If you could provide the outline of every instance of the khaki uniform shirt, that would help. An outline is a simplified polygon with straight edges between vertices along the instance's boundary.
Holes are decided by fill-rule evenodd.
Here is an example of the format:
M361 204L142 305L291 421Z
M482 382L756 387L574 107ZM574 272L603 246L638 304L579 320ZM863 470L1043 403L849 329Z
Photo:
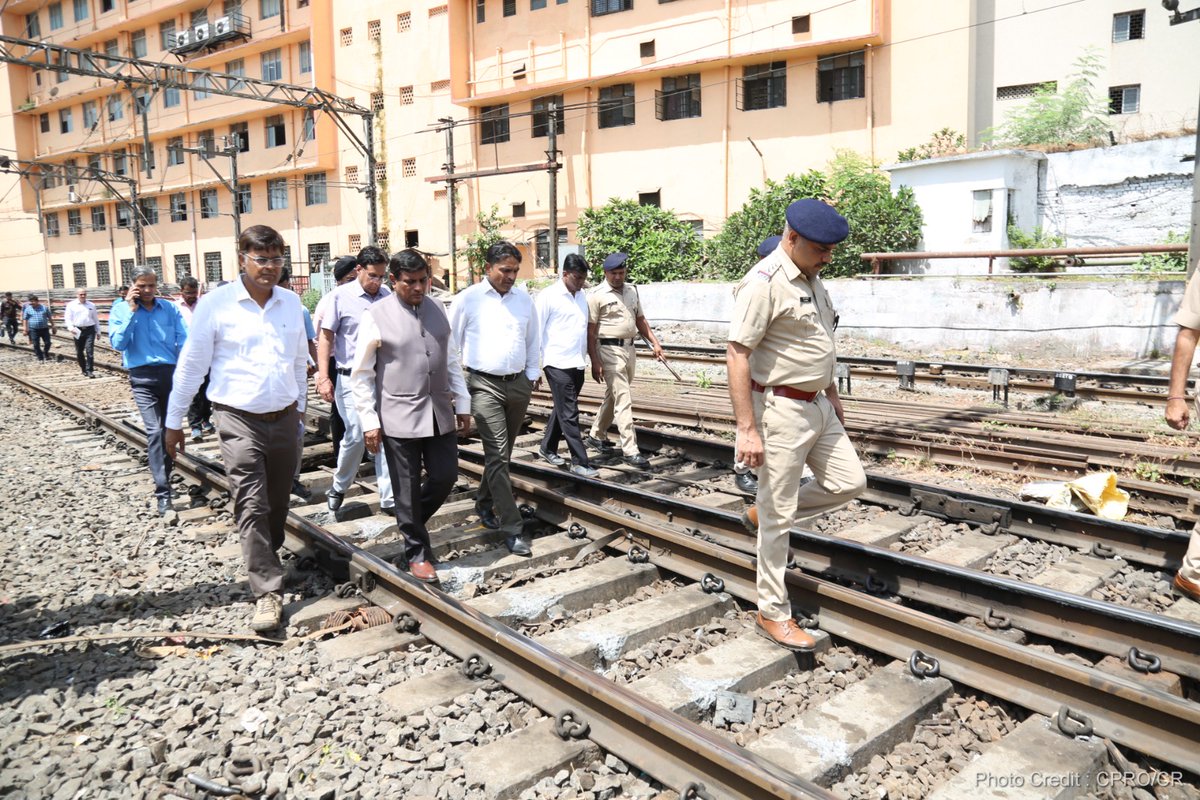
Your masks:
M1199 269L1187 283L1183 300L1179 309L1173 320L1178 326L1193 329L1200 329L1200 281L1197 277L1200 273Z
M765 386L787 386L805 391L822 391L832 383L836 358L834 342L835 310L820 278L807 279L782 249L776 249L748 273L736 290L735 304L728 341L751 349L750 362L751 379Z
M636 318L642 315L638 293L632 284L627 282L619 293L606 280L589 292L587 298L589 321L598 324L598 338L613 338L632 339L637 337Z

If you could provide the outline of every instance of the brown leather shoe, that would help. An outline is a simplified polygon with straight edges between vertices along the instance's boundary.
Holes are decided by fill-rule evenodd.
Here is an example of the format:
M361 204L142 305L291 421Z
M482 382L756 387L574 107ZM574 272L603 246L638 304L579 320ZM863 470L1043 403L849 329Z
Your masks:
M1193 581L1186 578L1180 573L1176 573L1173 583L1175 589L1186 596L1190 597L1193 601L1200 602L1200 582Z
M783 621L774 621L766 619L758 612L755 619L757 632L789 650L798 651L812 651L815 647L815 639L799 627L794 619L790 618Z
M428 583L435 584L441 582L432 563L428 561L410 561L408 566L410 575L419 580Z
M752 534L757 535L759 522L757 509L756 505L750 505L742 512L741 521L745 529Z

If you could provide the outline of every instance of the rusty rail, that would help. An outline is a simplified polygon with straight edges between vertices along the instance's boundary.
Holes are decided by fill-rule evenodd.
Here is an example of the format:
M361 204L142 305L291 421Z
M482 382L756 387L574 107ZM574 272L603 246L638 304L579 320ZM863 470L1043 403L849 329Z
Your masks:
M1187 253L1188 244L1156 244L1152 245L1132 245L1097 247L1011 249L974 251L945 251L878 253L864 253L859 257L872 265L872 274L879 275L882 261L988 258L988 275L993 274L994 260L1000 258L1043 256L1069 258L1157 253Z

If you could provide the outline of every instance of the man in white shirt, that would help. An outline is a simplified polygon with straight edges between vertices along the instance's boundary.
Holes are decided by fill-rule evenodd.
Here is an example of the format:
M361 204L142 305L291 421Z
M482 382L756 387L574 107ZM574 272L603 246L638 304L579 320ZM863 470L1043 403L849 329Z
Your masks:
M535 381L540 381L540 347L537 317L533 302L525 291L514 286L521 259L520 252L510 242L498 242L487 250L485 279L461 292L454 300L450 318L455 340L459 343L471 398L471 407L485 454L484 472L475 506L484 527L504 530L507 548L515 555L533 555L514 496L509 475L509 462L515 438L523 421Z
M219 443L231 494L251 591L257 599L250 627L259 632L277 629L282 621L283 570L276 552L283 544L292 478L300 453L296 432L306 401L308 349L300 300L294 293L275 287L284 263L284 239L271 227L259 225L245 229L238 241L241 274L234 280L208 293L195 311L185 346L179 357L167 410L166 443L170 455L184 448L182 425L187 408L206 374L210 375L209 392L217 422Z
M94 378L94 344L99 324L98 313L95 305L87 299L87 288L79 288L76 294L76 299L66 304L64 311L64 322L74 337L77 359L83 375L89 378Z
M317 390L324 400L335 403L346 429L340 444L332 485L326 492L328 509L335 512L341 508L345 494L355 479L365 448L363 433L348 380L340 380L335 391L329 368L331 355L335 363L336 374L340 379L349 378L354 358L359 322L366 309L390 296L391 292L383 283L387 271L388 255L375 245L362 248L357 257L356 279L332 291L330 306L321 320L317 359L320 376L317 381ZM381 513L392 515L395 508L386 458L376 456L374 460Z
M458 461L456 431L465 433L470 427L470 398L463 376L446 312L438 300L424 300L430 281L429 263L416 251L409 248L392 256L389 263L396 299L378 303L363 312L359 325L354 364L349 380L368 451L387 458L393 489L396 521L405 543L405 561L412 576L427 583L438 583L431 542L425 523L440 508L456 482ZM428 477L421 481L423 468Z
M562 269L562 279L539 293L535 300L535 307L540 326L543 370L553 397L553 409L549 417L540 449L541 458L555 466L563 466L566 460L557 453L559 440L565 438L572 458L571 472L584 477L596 477L599 472L590 466L578 421L578 395L584 383L587 360L587 339L588 307L583 288L586 282L587 263L580 255L572 253L565 257Z
M341 441L345 434L345 424L338 411L336 403L331 402L329 406L329 434L333 449L333 460L338 461ZM357 264L355 256L343 256L335 261L333 272L335 288L355 279ZM323 319L328 312L332 299L333 292L329 291L319 300L312 316L314 327L319 333ZM338 378L336 363L331 355L326 361L330 377L336 394Z
M204 434L213 432L214 428L211 422L212 408L207 396L208 380L206 376L188 410L188 420L191 430L192 440L197 442L203 439ZM198 281L195 277L187 276L180 280L180 296L175 302L186 325L190 327L193 314L198 303L200 294Z

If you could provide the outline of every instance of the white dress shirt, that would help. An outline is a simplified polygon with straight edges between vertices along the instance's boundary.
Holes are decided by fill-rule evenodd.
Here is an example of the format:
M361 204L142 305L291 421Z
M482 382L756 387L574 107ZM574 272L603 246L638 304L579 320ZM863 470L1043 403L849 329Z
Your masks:
M505 375L524 372L531 382L540 379L540 341L536 311L532 300L526 291L515 286L502 296L486 278L479 283L470 286L455 297L451 310L450 321L455 340L460 347L462 363L466 368L494 375Z
M98 313L95 305L90 301L81 302L77 299L67 303L64 309L64 321L66 325L72 332L76 332L79 328L99 325Z
M351 374L348 378L362 430L367 431L381 428L376 405L376 354L381 342L381 333L370 309L366 309L359 320L355 355ZM454 397L454 414L471 414L470 395L462 372L457 345L452 331L447 347L447 361L449 385ZM422 302L437 302L426 299Z
M581 290L572 294L563 281L559 281L539 292L535 299L535 307L540 326L540 337L542 349L542 364L564 370L583 368L587 362L587 339L588 307L585 293Z
M204 295L198 303L174 375L166 419L166 428L180 429L189 406L205 375L210 374L208 397L214 402L252 413L268 413L281 410L295 402L302 413L306 403L308 348L300 298L291 291L275 287L264 308L251 297L240 277Z

